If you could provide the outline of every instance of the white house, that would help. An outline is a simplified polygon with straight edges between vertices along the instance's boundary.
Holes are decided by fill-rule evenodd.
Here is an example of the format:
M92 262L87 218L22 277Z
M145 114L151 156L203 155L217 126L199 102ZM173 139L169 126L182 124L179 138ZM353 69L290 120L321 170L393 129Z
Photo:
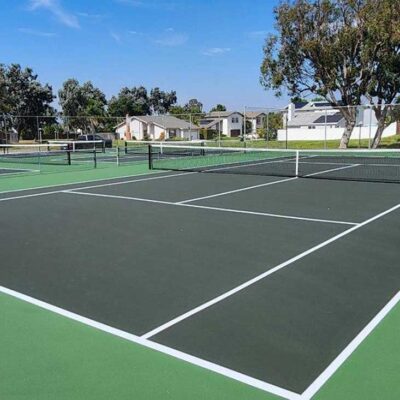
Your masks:
M265 112L246 111L245 115L246 117L246 121L249 121L251 124L251 133L253 134L257 134L258 130L261 129L265 128L265 120L267 116Z
M127 122L125 121L115 127L115 131L120 139L127 139L134 138L138 140L143 140L147 138L151 140L164 140L176 138L191 140L198 140L200 128L195 124L175 117L170 115L159 115L155 116L134 116L128 118L129 126L127 126Z
M220 132L223 135L229 137L237 137L242 135L243 123L243 114L238 112L224 111L219 112L218 111L214 112L211 112L204 117L200 122L200 129L213 130Z
M339 110L332 107L329 103L322 101L316 101L307 103L290 103L283 114L283 123L284 129L278 129L278 140L282 141L289 140L337 140L341 138L345 129L345 119ZM352 133L352 139L367 139L373 137L377 128L377 122L374 113L371 109L360 107L357 112L357 121ZM383 137L390 136L396 134L396 125L394 122L384 130Z

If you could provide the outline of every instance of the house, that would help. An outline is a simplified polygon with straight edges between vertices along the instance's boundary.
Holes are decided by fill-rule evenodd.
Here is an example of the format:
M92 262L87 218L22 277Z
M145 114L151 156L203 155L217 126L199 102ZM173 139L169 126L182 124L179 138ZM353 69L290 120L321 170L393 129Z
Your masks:
M115 127L115 131L120 139L127 139L134 138L138 140L150 139L151 140L164 140L177 138L185 140L198 140L200 135L200 127L195 124L175 117L171 115L156 115L154 116L136 116L128 117L127 120ZM129 121L129 126L126 125Z
M288 105L283 113L283 129L278 129L278 140L282 141L289 140L337 140L341 138L344 132L346 125L345 119L339 109L332 107L329 102L321 101L312 101L308 103L292 103ZM377 122L374 113L371 109L360 106L357 111L356 124L352 133L352 138L363 139L367 139L373 137L377 128ZM396 134L396 127L393 123L383 131L383 136L390 136Z
M245 115L246 117L246 121L249 121L251 124L251 133L253 134L257 134L260 130L265 128L265 122L267 115L265 112L251 111L246 111Z
M208 113L199 123L201 129L208 130L213 130L218 132L222 135L229 137L238 137L242 135L243 123L243 114L238 112L228 111L217 111Z

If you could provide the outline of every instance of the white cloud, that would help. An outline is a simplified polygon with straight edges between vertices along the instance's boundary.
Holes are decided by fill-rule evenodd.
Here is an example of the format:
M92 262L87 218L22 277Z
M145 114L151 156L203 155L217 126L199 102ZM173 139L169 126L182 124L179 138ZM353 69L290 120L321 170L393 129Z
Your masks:
M51 32L47 32L39 31L28 28L19 28L18 31L25 34L34 36L47 37L55 37L56 35L56 34Z
M203 54L203 55L210 56L214 56L221 55L227 53L231 51L231 48L226 48L214 47L216 48L211 48L204 51Z
M263 30L258 30L260 31L252 31L247 33L247 35L249 38L258 39L263 39L271 32Z
M105 15L99 14L92 14L85 12L78 12L77 15L83 18L88 18L86 19L97 21L101 20L105 18Z
M184 45L188 40L188 35L184 33L181 33L175 32L173 28L167 28L163 36L159 38L154 40L155 43L162 46L171 47L176 47Z
M120 35L114 32L110 32L110 36L116 41L114 42L121 43L121 39Z
M44 9L48 11L61 23L71 28L80 28L78 18L74 14L70 13L63 8L58 0L30 0L30 10Z

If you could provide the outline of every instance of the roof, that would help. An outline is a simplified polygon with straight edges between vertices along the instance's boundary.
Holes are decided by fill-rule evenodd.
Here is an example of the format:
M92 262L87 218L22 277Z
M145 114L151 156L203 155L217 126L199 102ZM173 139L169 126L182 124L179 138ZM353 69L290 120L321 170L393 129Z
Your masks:
M325 120L328 123L337 123L343 119L343 116L339 112L337 113L332 115L326 115L326 118L325 115L321 116L316 120L314 122L315 124L324 123L325 123Z
M200 127L203 129L209 129L219 123L222 122L222 118L205 118L201 120L200 121Z
M303 112L295 114L293 118L288 122L288 127L310 126L322 124L325 124L325 115L320 112L312 111L306 111L308 112ZM338 124L343 118L340 112L331 113L326 115L327 123L334 124Z
M135 119L148 124L153 124L165 129L180 129L184 130L191 129L201 129L196 124L183 120L171 115L154 115L152 116L134 116L130 117L131 121ZM125 121L117 126L117 127L121 127L121 126L125 125Z
M226 118L233 114L238 114L242 116L243 116L243 114L239 112L235 111L215 111L208 113L206 117L212 117L219 118L217 117Z
M266 115L266 113L261 111L258 112L254 111L249 111L251 112L246 111L245 116L250 119L259 117L261 115Z

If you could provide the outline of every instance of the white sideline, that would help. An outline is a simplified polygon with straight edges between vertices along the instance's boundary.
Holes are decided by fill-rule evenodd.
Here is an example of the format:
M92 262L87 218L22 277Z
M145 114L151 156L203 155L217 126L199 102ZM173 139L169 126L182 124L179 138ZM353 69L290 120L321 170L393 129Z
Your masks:
M268 186L290 181L297 179L297 177L293 177L289 178L276 181L260 184L256 185L233 190L215 194L186 200L175 203L177 204L185 204L191 202L207 199L226 195L236 193L253 189Z
M44 192L32 194L25 195L19 196L8 197L4 198L0 198L0 202L3 202L13 200L29 198L34 197L49 195L62 193L62 191L52 191L48 192Z
M326 173L352 168L359 166L361 165L359 164L351 164L353 165L349 165L342 167L335 168L318 172L305 175L303 176L306 177L310 177L323 174Z
M400 301L400 290L361 331L346 347L334 360L302 394L301 398L305 400L311 399L330 378L358 347L366 338L378 325L385 317Z
M175 358L219 374L264 391L284 398L288 400L300 400L301 398L299 394L290 391L224 367L174 349L158 343L147 340L135 335L85 317L29 296L4 287L0 285L0 292L54 313L107 333L156 351L166 354Z
M47 195L60 193L67 192L71 190L79 190L110 186L121 185L130 183L141 182L145 181L158 179L169 178L177 176L187 175L193 173L186 173L179 174L165 175L153 177L117 182L108 183L84 187L80 187L64 190L60 190L47 192L43 192L25 195L17 196L12 197L0 198L0 202L3 201L22 199L32 197L43 196ZM61 187L69 185L79 185L79 183L73 183L69 184L50 186L48 187L55 187L59 186ZM42 189L46 187L40 188L15 190L18 191L24 191L28 190L33 191L37 189ZM9 192L0 192L0 195L10 193L15 191L11 191ZM136 176L145 175L149 175L147 174L141 174Z
M131 178L139 176L149 175L166 174L169 172L167 171L158 171L156 172L148 172L135 175L130 175L115 177L103 178L83 181L51 185L42 186L20 189L15 189L7 191L0 191L0 195L17 192L27 191L31 191L51 188L68 186L84 184L92 182L97 182L113 180Z
M71 189L60 192L62 193L73 194L87 196L118 199L142 202L160 204L184 207L210 210L234 213L240 214L257 215L261 216L285 219L300 220L312 222L329 223L333 224L352 225L358 225L358 223L353 222L330 220L295 216L267 213L243 210L230 209L226 208L189 204L184 204L172 202L157 200L125 196L115 195L111 195L85 192L77 191L79 189Z
M400 204L397 205L353 227L319 244L296 256L255 277L209 301L175 318L152 330L143 335L142 337L147 339L196 314L212 306L254 284L268 276L286 267L316 251L355 231L368 224L400 208Z

